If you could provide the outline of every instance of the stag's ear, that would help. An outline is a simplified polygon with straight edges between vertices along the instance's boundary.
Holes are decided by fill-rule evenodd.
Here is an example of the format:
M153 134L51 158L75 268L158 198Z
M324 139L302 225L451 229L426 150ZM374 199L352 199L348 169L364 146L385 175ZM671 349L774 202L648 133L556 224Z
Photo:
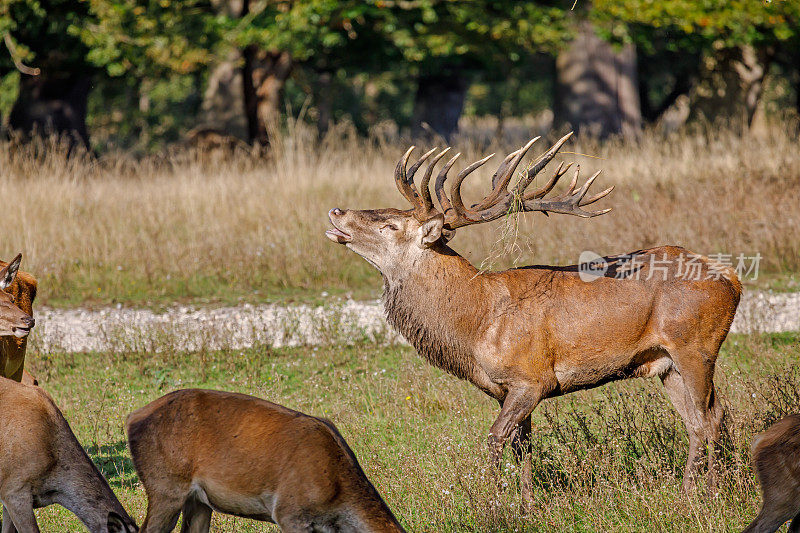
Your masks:
M442 232L442 240L446 243L447 243L454 238L456 232L453 230L447 229L443 229Z
M441 238L443 230L443 217L441 214L437 214L426 221L421 225L418 231L418 245L422 248L430 247L434 243Z
M5 289L13 283L18 271L22 257L21 252L5 267L0 272L0 289Z

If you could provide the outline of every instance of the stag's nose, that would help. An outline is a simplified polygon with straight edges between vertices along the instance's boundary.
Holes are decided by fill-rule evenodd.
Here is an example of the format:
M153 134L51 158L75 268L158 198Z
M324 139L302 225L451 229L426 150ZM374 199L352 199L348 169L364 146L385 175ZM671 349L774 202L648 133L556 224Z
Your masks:
M337 207L338 208L334 208L329 211L329 216L339 216L343 214L343 211Z
M29 328L33 328L35 324L35 321L33 317L27 317L22 320L27 324L28 329Z

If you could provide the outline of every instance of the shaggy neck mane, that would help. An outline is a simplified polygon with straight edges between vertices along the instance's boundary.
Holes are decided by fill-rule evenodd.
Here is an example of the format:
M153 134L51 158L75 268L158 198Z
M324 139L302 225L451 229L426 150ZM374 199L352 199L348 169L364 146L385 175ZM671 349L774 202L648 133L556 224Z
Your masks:
M445 256L434 252L419 266L397 280L384 276L384 306L388 323L402 334L428 362L462 379L471 380L475 363L469 332L474 332L480 319L473 310L469 311L469 304L475 305L476 299L465 297L466 284L475 283L474 275L478 272L464 259L451 251Z

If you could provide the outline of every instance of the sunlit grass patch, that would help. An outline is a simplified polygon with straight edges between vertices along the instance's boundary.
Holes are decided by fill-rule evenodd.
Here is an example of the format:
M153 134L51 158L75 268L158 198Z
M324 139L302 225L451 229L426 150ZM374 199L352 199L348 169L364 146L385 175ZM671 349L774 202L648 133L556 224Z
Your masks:
M687 442L685 430L657 380L624 382L545 401L535 410L533 438L534 505L526 507L520 498L516 465L508 452L503 460L505 491L497 492L487 473L486 433L498 410L497 404L471 386L429 366L408 347L372 344L274 349L264 346L252 349L187 353L134 351L126 353L30 353L30 367L57 401L77 435L132 515L141 523L146 506L144 493L132 469L122 428L126 414L175 388L202 387L249 393L315 415L331 418L351 445L366 472L409 531L676 531L741 530L756 514L759 501L749 461L749 445L753 434L800 405L800 373L791 367L800 355L800 335L733 336L723 346L716 382L728 410L721 462L722 474L718 493L709 499L701 490L688 497L679 489ZM82 531L75 517L55 506L37 512L43 531ZM213 531L273 531L274 526L217 515Z

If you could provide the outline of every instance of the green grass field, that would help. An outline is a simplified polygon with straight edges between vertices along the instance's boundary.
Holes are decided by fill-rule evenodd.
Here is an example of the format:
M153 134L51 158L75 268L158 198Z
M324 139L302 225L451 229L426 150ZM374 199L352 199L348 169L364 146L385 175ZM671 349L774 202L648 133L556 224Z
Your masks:
M708 498L702 491L687 497L679 488L687 441L685 431L657 382L640 380L619 383L545 402L534 412L534 450L535 504L527 510L521 504L511 459L504 460L506 491L498 492L486 479L485 435L499 408L473 387L427 365L409 347L368 345L286 349L255 348L250 350L202 353L96 353L76 354L28 352L28 366L59 405L79 438L135 520L142 522L147 504L126 448L123 424L127 413L174 389L188 387L212 388L253 394L311 414L329 417L336 423L358 457L365 471L408 531L431 532L470 531L739 531L755 516L760 501L748 459L751 436L800 404L800 374L794 365L800 356L800 333L764 336L734 336L726 341L718 365L717 384L728 411L720 491ZM37 511L42 532L84 531L77 519L63 508L53 506ZM275 531L275 526L215 514L213 531Z

